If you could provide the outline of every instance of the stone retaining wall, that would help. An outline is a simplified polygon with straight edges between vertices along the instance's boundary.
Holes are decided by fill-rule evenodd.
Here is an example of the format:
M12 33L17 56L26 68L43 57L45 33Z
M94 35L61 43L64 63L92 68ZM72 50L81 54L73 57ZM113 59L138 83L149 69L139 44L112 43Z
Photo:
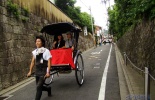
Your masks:
M117 43L119 47L122 52L126 52L129 57L133 62L135 64L142 69L144 69L144 67L148 67L151 68L151 72L153 75L153 72L155 77L155 61L154 63L155 55L155 20L152 21L144 22L138 25L133 29L129 30Z
M148 67L150 69L149 73L155 77L155 20L151 20L153 21L146 21L139 24L133 29L129 30L117 43L118 46L121 51L121 53L126 52L129 58L135 65L143 70L145 70L145 67ZM154 94L155 92L153 89L155 85L155 80L154 82L151 78L151 84L150 88L151 92L150 92L152 100L154 100L155 98ZM127 66L129 67L132 67L132 65L128 62L126 63L131 66ZM144 72L141 76L144 78ZM137 71L136 69L137 73L139 73L138 69ZM141 88L140 86L139 88Z

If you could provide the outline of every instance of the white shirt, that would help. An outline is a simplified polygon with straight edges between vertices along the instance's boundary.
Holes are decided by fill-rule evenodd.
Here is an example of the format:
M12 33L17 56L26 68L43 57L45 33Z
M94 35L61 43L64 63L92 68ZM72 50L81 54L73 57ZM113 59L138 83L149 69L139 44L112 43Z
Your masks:
M73 39L67 39L65 43L65 45L68 49L70 46L73 46Z
M41 47L43 48L38 48L33 51L32 52L33 55L36 60L36 55L40 54L38 53L43 53L43 59L48 61L52 56L49 50L45 48Z

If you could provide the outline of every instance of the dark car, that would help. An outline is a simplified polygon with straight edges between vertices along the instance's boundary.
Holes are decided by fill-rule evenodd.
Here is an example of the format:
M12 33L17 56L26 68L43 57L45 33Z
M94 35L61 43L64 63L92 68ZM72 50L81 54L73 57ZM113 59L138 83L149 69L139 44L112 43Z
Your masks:
M103 41L104 44L109 43L110 43L112 42L108 39L107 39Z

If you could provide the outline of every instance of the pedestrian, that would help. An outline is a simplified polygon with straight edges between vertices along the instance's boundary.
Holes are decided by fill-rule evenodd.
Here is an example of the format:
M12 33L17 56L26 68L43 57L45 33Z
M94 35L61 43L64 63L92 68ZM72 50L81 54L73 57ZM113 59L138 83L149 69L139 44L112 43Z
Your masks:
M33 55L32 58L30 66L29 74L28 72L27 76L31 76L32 72L34 66L36 66L35 75L36 75L35 79L36 77L36 88L37 86L35 100L40 100L42 93L42 91L46 91L48 92L48 96L51 96L51 87L47 87L43 86L44 83L46 78L50 77L50 73L48 72L50 72L51 64L50 65L51 57L52 57L49 50L45 48L45 41L43 37L41 36L37 36L35 40L36 46L37 48L33 51L32 52Z
M102 39L100 37L100 47L102 44Z
M63 37L62 34L58 34L57 36L56 34L56 37L54 41L52 47L54 48L52 49L65 48L65 42Z
M65 44L66 49L67 48L72 48L70 49L74 50L75 44L75 40L72 35L71 33L67 33L67 38Z
M95 45L97 48L98 42L98 40L96 39Z

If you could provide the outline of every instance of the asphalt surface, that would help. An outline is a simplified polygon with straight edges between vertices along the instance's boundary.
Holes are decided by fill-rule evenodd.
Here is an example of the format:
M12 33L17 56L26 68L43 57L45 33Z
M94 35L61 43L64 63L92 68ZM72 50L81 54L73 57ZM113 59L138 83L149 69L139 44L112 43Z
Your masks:
M107 60L111 45L110 44L108 45L103 45L94 49L89 50L83 53L82 55L84 60L85 70L85 78L84 83L81 87L77 84L75 76L75 72L73 71L69 74L59 74L59 78L56 74L54 77L54 80L52 84L51 83L52 91L52 96L50 97L47 96L47 92L43 92L41 99L42 100L98 100L99 95L105 95L105 100L120 100L120 93L118 76L116 60L114 46L113 44L109 66L107 76L105 91L105 94L99 94L100 92L100 88L103 74L104 70ZM36 87L35 82L33 82L28 85L18 90L11 94L9 94L13 96L6 100L34 100L35 98Z

